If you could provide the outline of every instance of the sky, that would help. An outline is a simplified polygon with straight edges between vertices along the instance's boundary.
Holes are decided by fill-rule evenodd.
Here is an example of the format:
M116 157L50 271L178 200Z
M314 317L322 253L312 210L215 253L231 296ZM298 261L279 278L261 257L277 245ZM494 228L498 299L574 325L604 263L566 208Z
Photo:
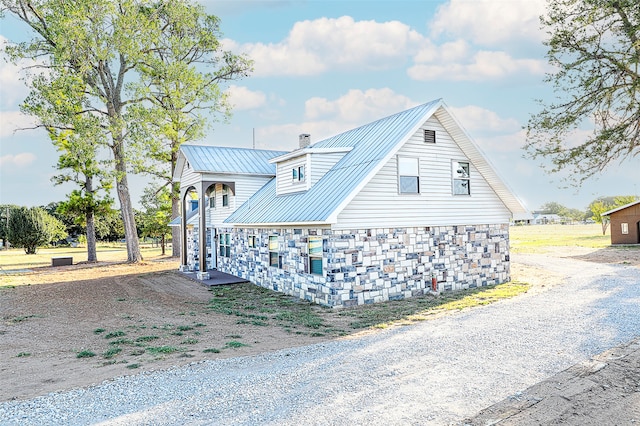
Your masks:
M598 196L640 195L640 158L613 165L579 187L567 186L562 174L550 175L541 168L542 160L524 157L525 127L531 114L541 110L537 100L552 101L555 93L544 79L545 73L552 71L545 58L544 33L537 18L544 13L545 0L299 0L201 0L208 12L220 17L224 48L235 53L245 53L254 60L254 73L225 87L234 106L233 117L226 122L214 119L206 137L196 143L212 145L283 150L297 149L299 133L310 133L312 142L441 97L508 186L531 211L550 201L583 210ZM0 58L0 204L36 206L64 200L74 187L68 185L54 186L52 182L58 155L43 129L15 131L32 125L33 119L20 113L19 106L29 92L22 79L24 63L13 65ZM28 28L9 15L0 22L0 43L29 39ZM139 198L150 179L143 177L130 177L133 206L139 206Z

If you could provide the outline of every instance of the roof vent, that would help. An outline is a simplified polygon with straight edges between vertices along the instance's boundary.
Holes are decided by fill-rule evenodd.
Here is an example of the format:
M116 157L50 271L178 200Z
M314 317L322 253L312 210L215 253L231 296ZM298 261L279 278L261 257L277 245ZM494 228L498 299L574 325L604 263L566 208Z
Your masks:
M304 148L310 145L311 140L310 139L310 134L309 134L304 133L299 135L299 148Z

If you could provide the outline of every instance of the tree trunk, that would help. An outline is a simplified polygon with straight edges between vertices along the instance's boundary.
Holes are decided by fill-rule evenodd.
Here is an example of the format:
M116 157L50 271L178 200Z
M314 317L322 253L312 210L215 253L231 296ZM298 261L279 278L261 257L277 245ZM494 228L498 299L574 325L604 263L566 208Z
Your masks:
M181 226L171 226L172 238L172 257L180 257L181 243ZM180 195L176 196L172 196L172 214L171 216L172 220L180 216Z
M170 184L171 191L172 209L171 219L173 220L181 215L180 202L180 184L172 182ZM180 257L181 243L181 226L174 226L172 229L172 257ZM177 162L179 143L173 141L172 145L171 162L171 174L175 173L175 167Z
M95 221L94 212L95 211L91 210L86 213L86 228L87 250L87 262L97 262L96 238L95 227Z
M164 233L161 237L161 253L163 257L165 254L165 236Z
M136 226L134 213L128 186L126 166L124 155L122 148L122 140L116 142L113 148L114 157L116 165L116 188L120 204L121 212L124 228L128 262L136 263L142 260Z

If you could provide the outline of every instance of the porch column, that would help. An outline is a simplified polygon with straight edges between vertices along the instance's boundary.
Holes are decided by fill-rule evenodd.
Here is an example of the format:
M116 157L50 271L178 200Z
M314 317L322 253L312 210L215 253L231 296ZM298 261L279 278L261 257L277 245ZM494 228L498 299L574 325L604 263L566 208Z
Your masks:
M180 204L181 226L181 260L180 271L188 271L187 258L187 212L185 202L186 191L180 191Z
M199 220L200 224L199 229L199 269L197 276L199 280L205 280L210 278L207 266L207 232L206 207L205 203L206 199L206 191L208 187L208 182L201 182L201 186L199 192L199 196L200 196L198 205L199 211Z

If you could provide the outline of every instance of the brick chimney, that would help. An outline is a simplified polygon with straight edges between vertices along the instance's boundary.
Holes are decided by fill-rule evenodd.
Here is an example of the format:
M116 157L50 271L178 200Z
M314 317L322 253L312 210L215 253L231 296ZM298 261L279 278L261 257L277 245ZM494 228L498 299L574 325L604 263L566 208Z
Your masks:
M299 135L299 148L301 149L306 147L310 145L311 140L310 139L310 134L309 134L304 133Z

